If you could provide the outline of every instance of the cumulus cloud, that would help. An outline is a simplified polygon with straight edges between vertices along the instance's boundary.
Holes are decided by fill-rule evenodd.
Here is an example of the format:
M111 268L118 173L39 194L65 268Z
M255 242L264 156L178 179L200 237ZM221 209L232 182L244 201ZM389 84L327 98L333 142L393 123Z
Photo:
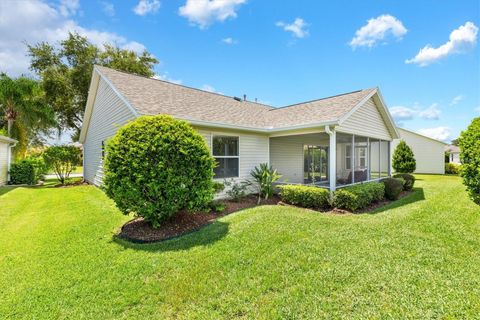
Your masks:
M477 40L478 28L473 22L466 22L465 24L456 29L451 32L448 42L436 48L429 45L427 45L419 51L417 55L414 58L404 61L408 64L417 64L420 66L427 66L450 55L463 53L475 46Z
M61 0L60 2L59 9L60 13L65 17L76 14L77 12L80 8L80 4L79 0Z
M108 16L112 17L115 16L115 9L113 3L108 2L104 1L102 2L101 3L103 12Z
M438 107L438 104L434 103L428 108L420 112L419 113L419 117L424 119L431 120L438 120L440 116L441 111L440 110Z
M179 8L179 14L188 19L191 24L199 26L201 29L205 29L214 22L218 21L222 22L229 18L236 18L239 7L247 1L245 0L187 0L185 4Z
M141 16L144 16L148 14L153 14L157 12L160 8L161 4L159 0L140 0L137 5L133 8L134 13Z
M454 97L451 102L450 105L456 105L464 99L464 96L462 95L458 95Z
M389 109L389 110L394 120L399 121L408 120L412 120L417 113L417 111L411 108L406 107L402 106L395 106Z
M350 42L349 44L352 48L361 47L372 47L381 41L386 41L390 37L401 39L407 32L407 30L399 19L391 15L385 14L368 20L367 24L356 31L355 36Z
M308 35L308 30L305 28L309 25L301 18L296 18L291 24L280 21L276 23L276 26L283 28L284 31L291 32L295 38L303 38Z
M73 10L75 2L62 1L58 6L39 0L25 0L23 1L0 1L0 71L6 72L13 76L19 75L23 73L28 73L29 59L25 43L34 44L44 41L54 44L66 38L69 32L77 32L82 35L87 37L92 43L101 46L105 43L111 43L123 48L128 48L140 53L146 48L141 44L134 41L129 41L122 36L111 32L85 28L77 24L73 16L64 16L65 13L73 14L78 8Z
M451 136L451 131L449 127L441 126L440 127L428 128L426 128L418 130L419 133L426 136L439 140L444 141L448 140Z
M230 37L226 37L228 38L223 38L221 41L226 44L230 45L237 44L238 42L238 40L236 40Z

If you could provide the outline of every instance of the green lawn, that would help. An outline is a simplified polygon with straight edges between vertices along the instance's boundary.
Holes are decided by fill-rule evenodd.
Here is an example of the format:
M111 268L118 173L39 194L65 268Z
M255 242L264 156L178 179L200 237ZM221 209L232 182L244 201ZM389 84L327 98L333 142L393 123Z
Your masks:
M415 193L373 214L351 215L335 215L285 207L266 206L239 212L225 217L196 233L163 243L151 245L134 245L113 239L114 232L130 218L121 215L99 189L89 186L69 188L0 188L0 319L11 318L46 319L60 318L87 319L132 318L196 318L200 319L223 318L360 318L445 318L477 318L480 313L480 208L468 199L458 176L418 176Z

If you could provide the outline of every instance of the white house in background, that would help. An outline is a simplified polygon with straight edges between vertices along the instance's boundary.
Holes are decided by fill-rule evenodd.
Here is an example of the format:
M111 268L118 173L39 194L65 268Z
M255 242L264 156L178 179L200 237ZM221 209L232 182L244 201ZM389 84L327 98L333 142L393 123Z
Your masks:
M8 172L10 167L12 151L12 147L17 143L17 141L8 137L0 135L0 186L5 185L8 181Z
M312 184L332 190L343 186L370 181L378 180L391 174L391 142L400 136L378 88L367 89L278 108L234 97L225 96L159 80L133 75L103 67L95 66L92 78L80 139L84 146L84 177L87 182L100 186L103 177L102 162L104 143L125 123L142 115L166 114L189 122L204 138L218 164L214 171L216 179L248 179L251 170L261 163L269 163L282 174L282 182L301 184Z
M461 164L460 156L460 152L461 152L459 147L454 145L446 145L444 151L449 153L449 161L450 163Z
M447 144L443 142L402 128L397 128L400 135L400 139L394 139L392 146L392 154L398 144L403 139L413 151L416 162L416 169L415 173L445 174L445 164L444 149Z

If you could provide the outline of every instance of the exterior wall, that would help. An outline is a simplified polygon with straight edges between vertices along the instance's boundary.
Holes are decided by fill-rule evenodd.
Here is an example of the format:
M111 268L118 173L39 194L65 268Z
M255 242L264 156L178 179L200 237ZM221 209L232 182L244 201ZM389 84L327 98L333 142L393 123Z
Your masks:
M337 131L374 138L391 141L392 138L379 111L372 98L371 98L345 121L342 125L337 128Z
M444 157L444 150L445 144L441 142L398 128L398 130L401 136L401 139L394 139L392 146L392 155L400 140L404 140L410 148L412 148L416 162L416 169L415 173L422 173L445 174Z
M113 136L119 128L130 120L135 118L134 114L129 108L117 95L112 89L104 80L100 79L99 85L87 133L84 144L84 178L85 180L98 186L101 185L103 176L102 159L102 142Z
M450 156L450 161L449 161L450 163L461 164L460 155L459 153L451 153Z
M218 135L235 136L239 137L239 177L233 179L238 182L251 178L249 173L261 163L269 163L269 139L267 135L248 133L237 131L222 130L214 128L209 128L195 127L204 138L206 143L210 150L212 148L211 144L213 135ZM223 182L223 178L218 180L219 182ZM221 193L220 197L226 195ZM226 179L230 181L230 178Z
M8 160L9 148L9 144L4 142L0 141L0 186L5 184L7 183L8 171Z
M279 181L293 183L304 183L304 145L318 145L329 146L329 138L327 134L323 133L317 133L315 134L299 135L280 137L276 137L270 138L270 164L283 176Z

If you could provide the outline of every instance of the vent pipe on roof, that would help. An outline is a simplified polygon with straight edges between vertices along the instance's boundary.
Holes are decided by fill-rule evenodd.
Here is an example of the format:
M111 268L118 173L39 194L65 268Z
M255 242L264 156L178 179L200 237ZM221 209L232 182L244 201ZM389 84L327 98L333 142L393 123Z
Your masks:
M238 97L234 96L233 99L240 102L242 101L242 99Z

